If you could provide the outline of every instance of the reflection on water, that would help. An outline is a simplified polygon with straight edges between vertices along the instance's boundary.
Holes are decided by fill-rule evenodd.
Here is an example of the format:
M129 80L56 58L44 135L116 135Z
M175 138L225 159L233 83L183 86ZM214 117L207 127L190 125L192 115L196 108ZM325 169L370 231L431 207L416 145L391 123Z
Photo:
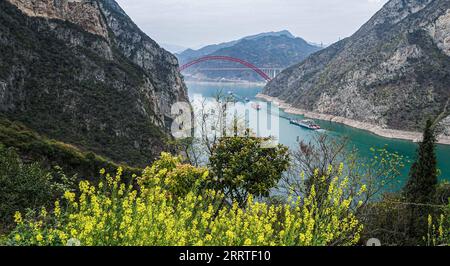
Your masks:
M363 130L357 129L340 124L326 121L314 120L324 129L318 132L306 129L290 124L289 118L304 118L301 116L296 116L287 114L272 107L270 115L279 117L279 128L275 131L279 142L291 148L296 148L299 139L307 142L313 139L315 134L328 134L339 137L345 136L350 139L350 146L358 149L359 155L363 158L367 158L371 156L370 148L385 148L390 152L397 152L407 158L406 167L402 170L403 182L407 178L411 162L415 157L417 144L407 141L384 138ZM259 86L236 84L228 84L188 83L189 92L189 96L194 105L203 100L212 102L219 91L225 94L231 93L236 96L237 103L236 108L242 117L245 117L245 109L250 110L247 115L250 114L250 127L255 133L258 129L254 121L259 121L267 119L264 115L268 113L266 103L255 99L256 94L262 91L263 87ZM438 166L441 171L440 179L450 180L450 145L437 145ZM260 104L262 109L258 112L249 107L252 103L256 103ZM265 126L259 128L261 134L264 134ZM253 116L259 116L259 120Z

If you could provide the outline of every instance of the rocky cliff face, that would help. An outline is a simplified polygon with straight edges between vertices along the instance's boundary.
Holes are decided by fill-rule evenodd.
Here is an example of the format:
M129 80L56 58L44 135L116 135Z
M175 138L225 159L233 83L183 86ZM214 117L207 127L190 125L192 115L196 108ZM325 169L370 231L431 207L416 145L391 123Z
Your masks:
M170 53L162 49L158 44L139 29L114 0L99 0L101 10L103 14L117 46L123 55L143 69L150 77L151 82L155 89L153 100L160 109L160 113L165 114L170 114L172 103L180 101L188 101L187 93L187 89L178 70L179 65L176 57Z
M450 56L449 52L450 38L450 1L432 0L391 0L354 35L312 55L302 63L287 69L266 86L264 93L288 102L299 108L348 118L377 125L386 128L415 131L422 128L426 119L430 117L436 117L443 112L446 103L450 96Z
M187 101L186 88L179 72L177 59L142 32L113 0L82 1L58 0L8 0L0 2L0 114L10 119L22 122L33 129L48 136L100 154L119 162L126 162L133 165L145 165L166 148L164 139L168 138L171 121L170 106L177 101Z
M68 21L81 26L83 28L90 33L97 34L106 38L108 33L108 30L98 9L97 1L83 0L6 0L18 7L21 11L29 16L49 18L50 19L58 19Z
M446 118L441 121L442 133L442 135L446 136L450 136L450 116L447 116Z

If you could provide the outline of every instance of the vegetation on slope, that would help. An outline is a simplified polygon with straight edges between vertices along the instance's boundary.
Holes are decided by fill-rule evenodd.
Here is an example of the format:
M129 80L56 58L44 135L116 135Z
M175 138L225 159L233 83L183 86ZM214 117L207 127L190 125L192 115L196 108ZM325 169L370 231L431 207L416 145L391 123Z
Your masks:
M110 171L115 171L118 167L122 167L126 176L131 176L132 173L140 173L141 169L131 167L127 165L115 163L111 160L87 151L82 150L72 145L51 139L38 134L19 122L13 122L0 115L0 145L10 148L14 148L20 156L26 162L41 162L47 169L51 169L56 166L61 167L66 174L71 175L76 174L81 177L95 177L100 169L104 168Z
M230 202L229 206L220 205L224 196L222 192L208 189L201 189L203 182L208 182L210 178L207 170L185 168L179 164L173 167L172 163L174 159L167 155L163 155L162 159L155 164L169 166L165 168L159 168L158 177L150 187L141 182L140 190L134 190L130 184L121 182L121 171L120 167L115 176L107 174L98 186L93 186L85 181L80 183L81 194L66 192L63 200L56 202L52 212L43 209L32 219L23 219L19 212L14 216L18 226L10 235L8 244L17 245L124 245L230 245L234 246L245 245L351 245L357 243L362 226L350 209L351 199L341 197L347 182L336 175L329 187L330 192L326 200L319 207L313 187L308 197L294 199L285 204L277 206L259 202L250 196L244 207L240 208L237 202ZM175 193L165 189L174 173L178 174L184 170L188 176L190 171L204 172L195 183L188 184L191 190L187 195ZM148 171L139 180L154 179L156 176L148 176Z
M29 17L23 14L13 5L5 1L0 1L0 87L2 91L0 95L0 113L11 120L21 122L38 133L91 151L116 161L142 167L149 163L166 148L165 141L168 137L163 121L166 114L160 112L160 107L155 101L155 94L164 90L161 85L155 83L146 71L126 56L112 34L109 40L87 32L80 26L60 20L48 20L43 18ZM166 72L165 80L176 79ZM149 60L148 65L155 63ZM171 68L165 65L163 69Z

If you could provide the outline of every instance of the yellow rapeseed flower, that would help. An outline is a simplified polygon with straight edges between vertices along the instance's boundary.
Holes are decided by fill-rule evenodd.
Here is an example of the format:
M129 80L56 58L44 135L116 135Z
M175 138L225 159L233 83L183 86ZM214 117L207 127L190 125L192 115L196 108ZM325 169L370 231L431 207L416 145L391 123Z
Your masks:
M15 223L20 224L23 222L22 217L20 212L15 212L14 217L14 219Z
M40 213L41 217L46 217L48 213L47 214L47 210L43 207L42 209L41 207L41 212Z
M80 193L65 192L63 197L72 203L68 207L61 209L59 201L55 202L54 212L47 215L46 219L40 216L38 221L27 220L26 226L18 226L14 238L17 242L59 245L66 245L69 238L74 237L86 246L95 245L110 246L125 245L129 246L188 245L310 245L321 246L336 242L345 245L355 244L362 230L362 226L351 210L353 199L345 195L346 182L344 178L332 178L329 187L329 192L320 202L314 186L306 197L291 198L289 203L276 205L259 202L250 195L244 207L233 201L232 207L219 204L224 198L222 191L206 190L199 193L187 191L181 195L174 196L173 168L181 168L176 174L191 175L190 171L206 175L204 170L199 170L194 167L179 164L181 159L173 159L170 154L164 154L162 159L144 171L144 178L138 177L139 189L130 186L119 180L123 170L119 169L114 179L108 173L103 178L102 184L95 187L85 181L79 182ZM15 221L22 223L21 214L16 212Z
M56 217L59 217L61 214L60 204L59 201L57 201L55 202L54 213Z
M64 198L70 202L73 202L75 199L75 193L68 191L67 190L64 194Z

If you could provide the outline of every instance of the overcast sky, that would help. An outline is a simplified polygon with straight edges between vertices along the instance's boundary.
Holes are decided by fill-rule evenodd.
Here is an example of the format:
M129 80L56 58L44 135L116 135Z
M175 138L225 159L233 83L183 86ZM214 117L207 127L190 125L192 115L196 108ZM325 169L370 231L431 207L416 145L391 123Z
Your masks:
M341 38L349 36L353 33L384 5L389 0L117 0L122 7L141 29L157 42L178 45L185 47L196 48L203 45L224 42L263 32L286 30L311 42L331 44Z

